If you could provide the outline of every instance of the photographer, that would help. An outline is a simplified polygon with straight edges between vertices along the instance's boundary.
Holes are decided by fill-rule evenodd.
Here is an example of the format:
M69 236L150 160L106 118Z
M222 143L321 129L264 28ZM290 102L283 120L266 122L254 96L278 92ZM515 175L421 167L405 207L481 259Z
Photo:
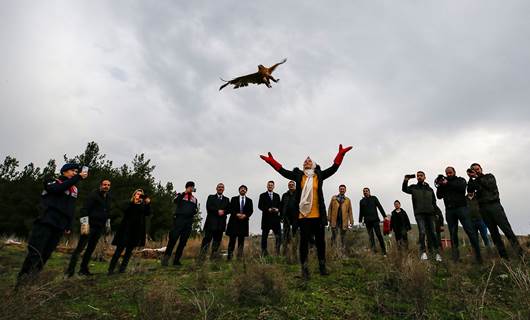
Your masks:
M198 202L196 198L193 194L195 191L195 183L191 181L186 183L184 193L179 193L174 200L176 206L173 223L173 227L169 234L169 238L165 253L161 261L162 266L167 266L174 247L179 240L173 263L174 266L181 266L180 259L188 239L192 231L193 220L198 211Z
M418 171L417 174L405 175L402 185L402 191L412 195L413 209L419 232L419 240L421 256L420 257L421 261L429 259L426 252L425 239L427 235L427 245L430 252L436 254L435 257L436 261L443 261L438 251L439 250L439 246L435 232L435 218L436 198L433 190L425 181L425 173L422 171ZM418 183L409 186L407 181L416 177Z
M484 174L481 167L477 162L471 165L473 172L469 174L470 178L468 185L468 192L478 200L480 212L491 234L492 239L499 253L502 258L509 259L501 236L499 232L499 227L507 238L518 255L522 257L524 252L517 238L514 233L508 220L503 207L500 202L499 192L494 174Z
M109 265L108 274L113 275L115 267L123 251L125 251L122 262L119 269L119 273L124 273L125 271L133 251L136 247L145 245L146 231L146 226L145 217L151 214L150 204L151 200L147 197L142 189L136 189L133 193L130 200L126 204L123 210L124 212L124 216L111 244L117 246Z
M435 181L435 186L438 188L436 194L438 199L443 199L446 209L446 218L452 244L452 257L454 262L458 262L460 258L459 250L458 227L459 220L469 239L475 254L475 258L478 263L482 263L482 260L477 235L473 232L469 210L467 206L466 193L466 182L464 178L456 176L455 168L451 167L445 168L446 177L439 175Z
M81 180L87 178L88 172L84 171L78 173L79 167L77 164L69 163L62 166L60 171L61 175L57 179L45 182L43 191L41 195L42 199L41 203L42 211L41 215L36 219L28 241L28 252L17 278L17 286L28 277L36 274L41 271L54 250L57 246L63 234L70 234L72 221L74 217L75 204L78 194L77 183Z
M79 239L78 244L71 257L69 265L66 272L66 276L70 277L74 275L78 258L82 251L86 248L81 264L79 272L80 275L92 275L89 270L88 266L91 256L95 249L101 236L110 225L110 221L108 221L111 204L109 192L112 183L107 178L100 181L99 188L90 193L81 209L81 215L87 219L89 228L88 234L81 233Z

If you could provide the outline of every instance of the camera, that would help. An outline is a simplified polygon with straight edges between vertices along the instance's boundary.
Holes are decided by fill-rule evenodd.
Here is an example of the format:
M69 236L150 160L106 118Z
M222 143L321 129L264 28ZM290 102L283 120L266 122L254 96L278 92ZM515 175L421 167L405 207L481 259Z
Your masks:
M446 177L443 175L441 174L440 173L434 181L435 186L438 187L446 180Z
M141 194L140 197L140 199L144 200L149 197L148 196L147 194Z
M409 179L413 179L417 176L414 174L408 174L404 176L406 177L405 178Z

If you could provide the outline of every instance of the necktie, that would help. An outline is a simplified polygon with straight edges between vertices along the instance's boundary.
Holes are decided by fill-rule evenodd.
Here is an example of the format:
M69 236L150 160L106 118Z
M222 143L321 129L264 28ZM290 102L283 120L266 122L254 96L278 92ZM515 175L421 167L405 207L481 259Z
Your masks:
M269 193L270 199L273 200L273 194L271 193Z
M240 212L243 212L244 206L244 197L241 197Z

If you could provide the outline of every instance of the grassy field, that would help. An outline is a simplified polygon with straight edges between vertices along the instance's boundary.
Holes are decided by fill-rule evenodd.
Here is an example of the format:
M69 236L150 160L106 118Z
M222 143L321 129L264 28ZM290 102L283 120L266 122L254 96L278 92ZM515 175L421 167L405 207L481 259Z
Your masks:
M363 232L349 232L347 240L350 249L344 254L333 248L328 249L328 265L332 275L323 277L318 274L315 253L311 251L311 281L305 282L299 278L300 268L293 253L285 257L259 258L257 238L248 246L245 260L228 263L224 260L199 265L192 259L199 245L199 239L191 240L181 267L161 267L159 261L153 257L143 257L139 254L132 259L126 274L106 276L107 262L91 262L91 271L98 274L92 277L62 278L69 257L67 253L56 252L34 285L25 287L17 292L13 290L16 276L25 254L24 245L0 245L0 290L3 302L0 319L49 319L53 318L74 319L270 319L530 319L530 265L515 258L506 263L496 258L494 253L486 253L486 262L480 266L473 264L471 254L463 247L464 262L457 264L449 262L450 251L444 252L444 263L419 262L415 250L401 256L392 248L387 258L366 251L366 238ZM150 243L154 248L160 244Z

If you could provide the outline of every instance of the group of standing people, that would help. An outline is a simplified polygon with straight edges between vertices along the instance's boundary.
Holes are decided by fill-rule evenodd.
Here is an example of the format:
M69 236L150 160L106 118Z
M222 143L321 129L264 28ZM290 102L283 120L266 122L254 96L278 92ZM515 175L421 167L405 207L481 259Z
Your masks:
M270 153L260 157L282 176L289 180L288 189L281 197L274 191L275 181L268 181L266 191L259 196L258 209L262 212L261 227L262 231L261 250L263 257L268 255L268 236L271 230L275 238L275 252L278 256L283 242L285 250L295 235L299 234L299 255L302 277L307 280L310 276L308 260L309 244L314 244L317 252L320 275L329 275L326 265L325 227L329 224L332 233L331 240L334 247L339 237L343 249L346 231L354 225L351 199L346 196L346 185L340 185L338 194L332 197L327 209L323 194L323 182L337 171L350 147L344 148L340 144L338 153L330 167L322 170L310 157L306 158L301 169L286 170ZM431 253L437 261L443 260L439 254L441 226L444 220L435 199L444 199L446 218L452 244L452 257L455 262L459 261L458 223L461 223L471 243L477 263L482 262L478 233L482 235L485 244L489 245L487 234L488 229L501 257L509 258L498 229L502 230L518 254L523 256L523 250L512 230L500 201L495 177L491 174L484 174L480 165L475 163L467 171L469 181L457 176L454 167L446 167L445 176L440 175L435 181L436 193L425 180L425 172L419 171L414 175L405 175L401 191L411 195L414 213L419 233L420 260L428 260L427 252ZM76 184L88 176L87 172L80 172L76 164L65 164L61 169L60 177L45 184L42 196L43 212L36 220L28 242L28 253L18 276L18 283L39 272L54 251L63 233L70 234L77 194ZM238 189L239 195L229 198L224 195L225 184L219 183L216 187L216 193L209 196L206 203L207 216L204 226L204 234L198 259L204 261L211 245L211 259L218 259L222 239L225 232L229 239L227 259L232 260L237 243L237 258L243 257L245 238L249 236L249 219L254 211L252 199L247 197L248 188L242 184ZM88 196L81 210L82 219L86 218L89 223L82 233L66 270L66 276L74 275L80 254L85 250L79 271L80 275L92 275L87 265L101 236L110 230L109 214L111 209L110 192L111 180L105 179L100 181L100 186ZM116 249L109 264L108 274L114 274L119 259L123 256L119 269L119 273L124 273L135 247L145 246L146 230L145 218L151 214L151 201L142 189L136 189L123 209L123 217L112 242ZM366 226L372 250L376 250L376 236L382 252L386 257L386 247L381 231L379 213L383 219L386 233L393 229L398 248L408 248L407 232L412 228L409 219L399 200L395 200L392 214L388 217L377 197L366 186L359 204L359 222ZM185 184L185 191L176 195L173 222L165 252L161 260L162 266L168 266L176 245L172 264L178 266L191 231L195 215L199 212L194 182L190 181ZM408 185L411 178L416 178L417 184Z

